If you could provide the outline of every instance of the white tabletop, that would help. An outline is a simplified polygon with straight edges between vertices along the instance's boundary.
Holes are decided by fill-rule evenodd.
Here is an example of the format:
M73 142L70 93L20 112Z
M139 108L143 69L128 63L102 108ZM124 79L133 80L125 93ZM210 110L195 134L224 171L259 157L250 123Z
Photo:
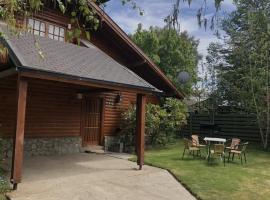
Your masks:
M207 141L220 142L221 142L225 143L226 141L226 139L222 138L215 138L209 137L205 137L204 140Z

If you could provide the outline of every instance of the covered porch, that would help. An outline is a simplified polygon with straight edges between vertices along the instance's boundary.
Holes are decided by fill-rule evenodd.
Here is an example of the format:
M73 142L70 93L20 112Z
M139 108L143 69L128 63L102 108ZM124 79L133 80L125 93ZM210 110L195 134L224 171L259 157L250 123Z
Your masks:
M103 145L104 141L104 137L103 133L105 113L104 111L106 98L102 95L102 92L115 91L122 91L109 88L105 88L89 86L81 86L77 84L66 83L34 78L20 74L15 81L17 85L15 98L16 102L14 113L16 117L15 124L15 134L13 138L12 174L11 181L14 185L14 190L22 180L23 170L22 168L24 156L25 139L30 138L34 141L38 141L41 138L48 138L52 140L56 138L73 137L81 138L81 146L92 145ZM136 149L138 160L139 169L142 169L144 157L145 102L145 94L141 93L137 94L137 124ZM86 107L87 102L94 100L95 109L94 112L100 116L91 119L86 117L92 114L92 110ZM81 99L75 91L87 91ZM61 93L57 93L58 89L64 89L68 91ZM90 126L97 125L94 130L89 130ZM49 91L40 91L44 86ZM95 121L95 124L89 123L89 120ZM88 122L85 122L87 118ZM25 135L27 132L27 138Z
M111 92L128 92L134 94L137 107L136 151L138 160L139 169L142 169L144 158L145 107L146 101L146 95L158 92L158 90L142 79L95 48L89 48L79 47L75 45L52 41L45 38L39 38L39 42L45 57L41 59L39 53L34 46L35 41L32 36L25 35L18 38L12 38L5 41L10 53L10 59L9 66L0 71L0 79L3 99L8 103L1 108L8 116L9 122L3 115L1 124L4 130L4 134L12 138L13 144L11 179L14 189L17 189L17 184L22 181L24 153L24 145L27 137L39 139L45 136L48 138L72 136L80 137L82 141L82 145L94 144L98 144L102 145L104 141L104 124L106 100L104 93ZM97 116L91 119L86 116L93 115ZM96 130L89 131L89 127ZM7 87L4 85L10 81ZM11 128L14 124L15 129Z

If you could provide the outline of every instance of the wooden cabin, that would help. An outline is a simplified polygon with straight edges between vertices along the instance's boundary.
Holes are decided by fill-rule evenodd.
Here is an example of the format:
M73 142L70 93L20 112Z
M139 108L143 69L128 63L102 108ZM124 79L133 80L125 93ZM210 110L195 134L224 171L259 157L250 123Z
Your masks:
M81 46L66 42L67 29L72 29L69 17L53 9L47 7L30 18L18 18L18 23L23 23L32 28L30 33L23 33L18 37L12 36L1 39L1 44L8 49L6 56L2 54L0 61L0 133L4 138L4 146L8 149L7 156L11 156L13 161L11 180L15 187L21 180L23 155L43 155L73 153L79 151L81 146L96 145L104 145L105 137L117 135L119 129L121 112L130 105L137 105L137 143L138 165L142 168L144 151L145 107L146 102L159 103L159 98L163 96L179 98L183 98L183 94L177 90L171 82L162 72L130 39L99 6L93 3L88 4L95 10L101 22L99 29L91 34L91 42L82 37ZM1 24L1 30L9 34L8 28Z

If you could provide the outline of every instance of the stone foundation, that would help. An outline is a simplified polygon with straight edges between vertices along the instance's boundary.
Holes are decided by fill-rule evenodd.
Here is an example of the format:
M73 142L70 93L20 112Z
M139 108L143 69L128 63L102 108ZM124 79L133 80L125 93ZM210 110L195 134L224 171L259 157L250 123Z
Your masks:
M25 138L24 143L24 155L26 156L57 155L62 155L76 153L81 152L81 144L82 142L80 137L63 137L59 138ZM11 139L3 139L0 143L0 154L1 158L3 156L12 157L13 145L13 140Z

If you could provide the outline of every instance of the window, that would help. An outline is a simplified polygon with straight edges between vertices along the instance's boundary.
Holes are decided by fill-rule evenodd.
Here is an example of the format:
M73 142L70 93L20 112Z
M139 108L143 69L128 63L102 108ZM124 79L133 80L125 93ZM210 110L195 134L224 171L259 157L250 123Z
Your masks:
M34 35L39 35L45 37L46 31L45 27L45 23L35 19L29 19L28 22L28 26L30 29L31 33L36 34Z
M32 18L28 19L28 26L30 29L31 33L44 37L48 37L55 40L60 41L65 41L65 29L56 25L41 21L36 19L30 19Z
M63 28L50 24L49 27L49 38L60 41L64 41L65 35L65 33L64 28Z

